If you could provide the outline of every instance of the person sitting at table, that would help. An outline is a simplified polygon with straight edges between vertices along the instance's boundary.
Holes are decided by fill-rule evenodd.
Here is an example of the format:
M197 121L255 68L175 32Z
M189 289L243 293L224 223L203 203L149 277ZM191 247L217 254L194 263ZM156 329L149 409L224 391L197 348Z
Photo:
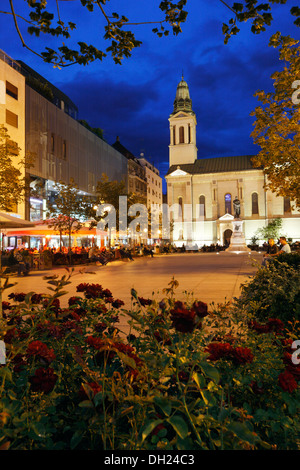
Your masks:
M22 274L23 272L24 276L28 275L29 273L30 268L29 263L25 261L24 257L23 257L21 252L17 249L15 249L13 253L14 258L16 261L17 262L18 276Z
M97 246L95 245L91 247L89 251L89 260L92 261L96 261L96 263L101 263L102 265L107 264L107 262L101 255Z

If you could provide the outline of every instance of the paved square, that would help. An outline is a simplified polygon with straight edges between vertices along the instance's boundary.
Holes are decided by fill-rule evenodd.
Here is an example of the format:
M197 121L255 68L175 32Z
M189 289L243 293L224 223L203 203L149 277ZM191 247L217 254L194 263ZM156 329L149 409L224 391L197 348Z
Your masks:
M111 291L114 297L124 301L126 307L130 307L131 299L130 292L132 287L136 289L140 297L151 298L153 293L159 300L165 296L161 290L167 286L173 276L179 282L179 286L176 290L176 299L185 299L185 291L193 293L195 298L209 304L214 301L216 303L231 299L240 294L240 285L248 280L256 271L261 262L262 255L254 252L250 253L195 253L187 252L178 254L168 254L137 258L133 261L115 261L105 266L91 266L85 267L86 271L94 271L95 274L82 274L78 272L84 266L76 266L70 285L66 287L68 294L60 298L61 306L67 306L68 297L75 295L83 295L76 292L76 287L80 282L98 283ZM3 300L6 300L10 292L23 292L50 293L47 282L42 276L56 274L60 276L66 273L65 268L55 268L47 271L32 271L28 277L14 277L10 279L18 284L3 292Z

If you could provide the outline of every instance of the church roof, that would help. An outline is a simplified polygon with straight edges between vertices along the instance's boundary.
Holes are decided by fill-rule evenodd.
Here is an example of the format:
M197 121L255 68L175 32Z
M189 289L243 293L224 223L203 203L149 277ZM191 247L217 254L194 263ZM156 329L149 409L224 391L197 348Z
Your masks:
M193 164L187 164L173 165L168 169L167 175L169 175L179 168L189 174L198 174L215 173L224 172L252 170L257 169L253 165L251 160L252 156L233 156L229 157L224 157L202 158L197 159Z

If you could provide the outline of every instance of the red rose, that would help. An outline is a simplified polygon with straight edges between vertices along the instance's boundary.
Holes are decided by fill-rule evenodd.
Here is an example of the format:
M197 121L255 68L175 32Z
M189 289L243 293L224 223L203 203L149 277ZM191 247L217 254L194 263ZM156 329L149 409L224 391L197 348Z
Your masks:
M104 341L98 337L88 336L85 341L86 341L87 344L98 350L105 345Z
M178 331L184 333L190 333L193 331L197 324L196 318L196 314L195 310L191 309L189 310L183 302L176 301L174 307L170 312L172 322L172 326Z
M37 392L43 392L47 394L48 393L52 391L55 385L58 378L58 376L53 372L55 371L51 368L44 368L40 367L42 368L37 369L34 376L29 377L29 382L31 383L31 387L32 391Z
M10 309L10 303L5 301L2 301L2 309L3 311L6 310Z
M112 303L112 305L113 307L118 309L119 308L124 305L124 302L123 301L119 299L115 299Z
M35 304L39 304L42 300L43 298L42 294L33 294L31 298L31 303Z
M23 302L25 300L26 294L24 293L12 293L8 295L8 298L13 299L17 302Z
M269 318L267 324L269 328L269 331L279 332L283 330L284 330L284 323L279 319L277 319Z
M252 362L254 357L252 352L249 348L245 347L237 347L233 349L232 353L234 362L238 363L236 364L241 364L250 363Z
M298 385L294 377L289 371L285 370L285 371L279 374L278 381L279 385L283 390L288 392L291 393L298 387Z
M146 299L142 297L138 297L138 299L141 305L144 306L150 305L152 304L152 300L150 299Z
M209 314L208 311L207 304L203 302L199 301L195 301L192 308L195 312L198 317L203 318Z
M258 333L267 333L269 332L269 328L268 325L262 324L260 324L254 320L252 321L250 321L248 325L250 329L252 329Z
M38 340L37 340L30 343L27 349L27 356L29 357L34 356L43 359L49 363L53 361L56 357L54 353L53 349L49 349L47 345L42 342Z
M292 354L286 351L284 354L283 361L285 365L286 363L286 370L294 376L295 380L299 381L300 379L300 364L294 364L292 360Z
M93 395L93 397L98 393L102 391L102 386L100 385L96 382L92 382L85 384L91 391ZM90 398L87 393L87 392L82 384L81 387L79 391L79 397L82 401L83 400L87 398Z
M18 336L18 332L16 328L11 328L5 333L4 338L3 337L5 343L10 344L11 344L14 339Z
M73 296L69 298L68 303L69 306L73 306L77 304L82 300L81 297Z
M233 350L233 347L228 343L212 343L210 344L209 344L205 351L210 353L209 354L208 359L212 361L215 361L224 358L230 358Z
M96 332L101 333L107 328L107 325L103 322L98 322L95 326L95 328L94 326Z

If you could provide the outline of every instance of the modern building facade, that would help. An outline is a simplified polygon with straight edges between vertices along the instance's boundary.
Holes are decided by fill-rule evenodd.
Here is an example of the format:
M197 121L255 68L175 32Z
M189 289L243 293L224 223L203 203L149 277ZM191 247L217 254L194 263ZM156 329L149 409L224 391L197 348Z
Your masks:
M282 218L283 224L283 234L294 240L300 240L300 212L293 208L290 200L265 190L265 177L262 169L254 168L250 156L241 156L206 158L197 158L196 133L196 116L192 109L192 103L187 83L182 78L177 88L174 104L174 109L169 118L170 128L169 169L166 176L168 205L174 208L172 212L174 224L173 231L173 240L175 244L190 243L200 246L215 243L224 244L229 243L232 233L232 225L234 217L233 206L233 201L236 197L240 203L240 218L244 220L244 233L246 242L250 243L257 230L267 225L269 221L275 218Z
M41 206L45 206L47 198L52 196L54 183L59 181L68 182L73 179L82 193L94 195L98 182L105 173L110 180L127 181L127 159L97 135L88 129L77 120L77 108L68 97L27 66L21 62L23 72L27 77L26 91L26 113L25 117L26 133L26 151L32 153L35 157L33 166L30 170L32 185L42 180L45 188L43 200L38 201L33 197L31 201L31 218L39 219ZM51 92L50 96L44 95L43 91L46 87ZM35 85L41 83L40 89Z
M36 221L45 218L47 201L55 196L55 183L61 181L67 183L73 178L82 193L94 195L97 183L104 173L112 180L124 180L127 185L128 165L128 160L100 137L78 121L78 110L76 105L62 92L43 77L21 61L16 61L8 57L4 52L0 52L0 123L5 125L12 140L16 142L21 150L19 158L30 155L33 163L26 171L32 188L39 186L40 196L30 198L17 208L17 212L20 216Z

